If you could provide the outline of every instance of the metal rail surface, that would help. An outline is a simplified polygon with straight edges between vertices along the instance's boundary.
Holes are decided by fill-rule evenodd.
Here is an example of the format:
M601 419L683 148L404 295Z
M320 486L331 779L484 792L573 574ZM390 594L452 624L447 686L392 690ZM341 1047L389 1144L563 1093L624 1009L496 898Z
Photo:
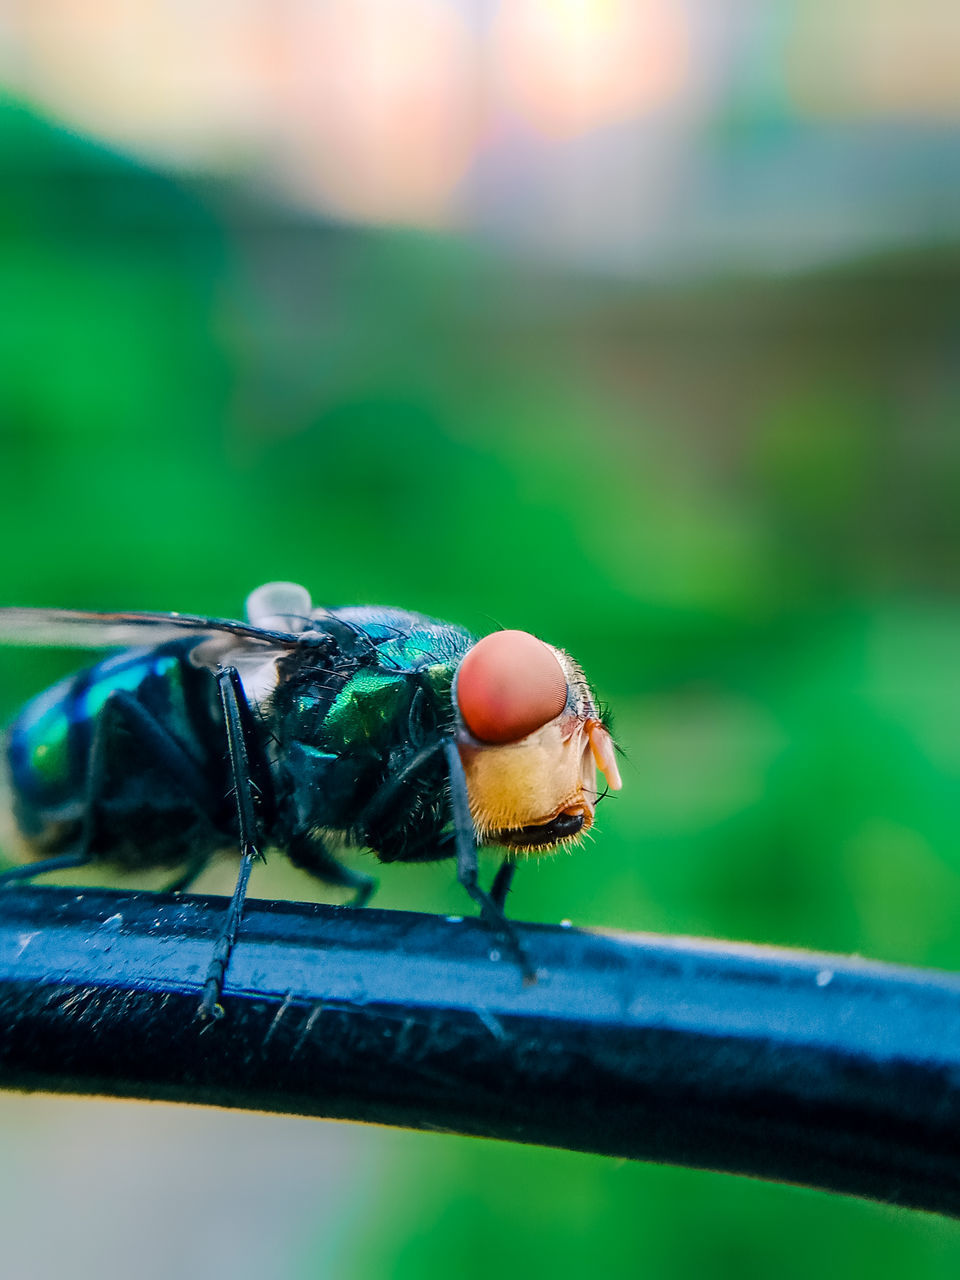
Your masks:
M600 933L563 927L518 925L519 937L538 970L537 982L528 986L508 957L497 957L489 931L473 919L250 900L229 966L220 1021L205 1024L196 1018L200 988L225 905L220 898L21 886L0 893L0 1084L6 1088L172 1100L448 1131L749 1174L960 1216L960 976L825 955L691 939Z

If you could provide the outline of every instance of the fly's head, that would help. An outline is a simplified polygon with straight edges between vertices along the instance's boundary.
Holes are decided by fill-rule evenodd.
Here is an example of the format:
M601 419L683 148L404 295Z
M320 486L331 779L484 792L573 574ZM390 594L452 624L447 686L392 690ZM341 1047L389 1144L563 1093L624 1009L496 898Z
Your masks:
M539 853L576 839L593 825L598 794L597 771L603 773L608 789L618 790L621 785L612 739L601 722L596 703L579 666L565 653L522 631L499 631L480 640L463 657L452 688L458 723L458 746L466 777L471 812L479 842L505 846L518 852Z

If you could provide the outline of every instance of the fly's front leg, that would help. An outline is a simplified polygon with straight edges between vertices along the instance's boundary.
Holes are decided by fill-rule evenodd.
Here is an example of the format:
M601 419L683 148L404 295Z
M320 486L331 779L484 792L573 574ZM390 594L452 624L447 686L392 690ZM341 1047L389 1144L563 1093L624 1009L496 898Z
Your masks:
M517 863L507 856L502 862L497 872L491 887L490 894L491 899L502 912L504 908L507 896L509 894L517 867Z
M470 813L465 774L456 744L452 739L444 739L443 748L448 766L458 878L460 882L480 908L482 919L508 949L521 970L525 984L536 982L535 973L520 943L514 928L503 912L503 904L513 872L512 865L509 874L502 867L495 882L493 894L489 894L480 887L478 872L478 854L473 823Z
M250 747L243 727L252 723L239 675L235 668L221 668L216 675L224 717L233 790L235 798L241 859L237 882L205 978L199 1012L201 1019L219 1018L223 1012L219 1001L226 970L242 917L244 903L253 860L263 857L260 847L261 840L255 802L256 789L251 772Z

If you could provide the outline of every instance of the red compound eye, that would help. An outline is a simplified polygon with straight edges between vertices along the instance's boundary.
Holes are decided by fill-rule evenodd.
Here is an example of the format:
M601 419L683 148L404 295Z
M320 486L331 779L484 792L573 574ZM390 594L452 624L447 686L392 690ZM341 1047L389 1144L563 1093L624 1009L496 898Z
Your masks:
M561 713L567 701L566 678L558 659L550 648L531 634L514 629L494 633L481 639L462 660L457 680L457 701L466 726L478 740L489 743L504 743L518 740L542 727Z

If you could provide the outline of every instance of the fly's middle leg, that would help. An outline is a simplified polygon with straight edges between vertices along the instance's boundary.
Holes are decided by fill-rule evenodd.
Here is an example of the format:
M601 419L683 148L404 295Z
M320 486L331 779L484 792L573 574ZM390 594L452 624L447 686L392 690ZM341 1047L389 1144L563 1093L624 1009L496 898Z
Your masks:
M180 894L185 892L199 877L207 867L210 861L210 856L207 852L191 860L185 868L171 881L164 886L163 892L170 894Z
M216 677L223 711L229 756L230 772L235 803L241 862L236 884L204 981L199 1016L205 1020L219 1018L223 1012L219 1002L226 970L241 922L248 883L253 861L262 858L260 825L258 820L256 801L257 791L251 768L251 750L255 748L244 729L251 721L238 671L233 667L219 669Z
M347 867L331 854L324 844L315 838L306 836L298 836L289 842L286 851L291 862L298 867L326 884L353 889L354 896L349 905L359 907L365 906L377 887L377 881L372 877Z

